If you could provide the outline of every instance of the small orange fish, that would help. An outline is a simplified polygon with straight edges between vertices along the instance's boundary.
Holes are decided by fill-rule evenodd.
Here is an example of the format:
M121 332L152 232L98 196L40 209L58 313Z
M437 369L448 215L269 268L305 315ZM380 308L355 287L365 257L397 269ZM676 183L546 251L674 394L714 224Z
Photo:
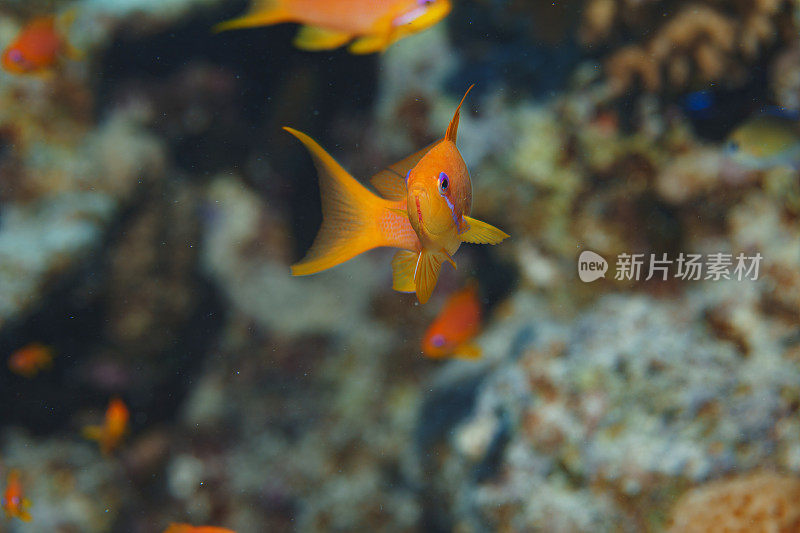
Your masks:
M12 518L16 517L25 522L30 522L32 517L28 510L31 505L30 501L24 497L20 476L18 470L11 470L8 476L7 486L1 502L7 518Z
M349 47L350 52L356 54L367 54L386 50L391 45L404 37L421 31L436 24L446 17L452 9L451 0L255 0L248 15L217 25L213 30L218 31L270 25L288 22L304 24L294 40L295 47L306 50L324 50L338 48L356 39Z
M60 27L65 27L71 24L74 18L74 11L69 11L60 22L56 17L51 15L34 18L24 27L16 38L5 50L0 59L0 63L5 70L14 74L44 74L52 71L62 56L77 59L82 55L68 43Z
M48 369L52 366L53 354L53 349L40 343L31 343L12 353L8 360L8 366L11 371L26 378L33 378L40 370Z
M100 426L86 426L83 431L84 437L91 440L95 440L99 442L101 450L104 454L109 454L119 446L127 434L130 415L128 408L122 400L118 398L113 398L110 402L106 410L104 424Z
M469 217L472 200L472 188L468 170L455 144L462 98L443 139L373 176L371 183L384 198L378 197L363 186L348 173L310 137L292 128L283 128L299 139L310 152L319 173L323 218L322 226L311 248L302 260L290 268L294 276L313 274L328 269L372 248L381 247L401 248L392 259L393 289L402 292L415 292L420 303L427 302L437 282L442 263L446 261L457 267L452 256L462 243L496 244L508 237L506 233L488 224Z
M478 297L478 290L476 284L470 283L467 287L451 295L445 303L442 309L423 337L422 348L425 355L432 358L440 358L450 356L469 358L477 358L481 356L480 348L468 342L475 337L479 330L481 319L481 307Z
M163 533L235 533L234 531L226 528L211 526L193 526L189 524L181 523L172 523Z

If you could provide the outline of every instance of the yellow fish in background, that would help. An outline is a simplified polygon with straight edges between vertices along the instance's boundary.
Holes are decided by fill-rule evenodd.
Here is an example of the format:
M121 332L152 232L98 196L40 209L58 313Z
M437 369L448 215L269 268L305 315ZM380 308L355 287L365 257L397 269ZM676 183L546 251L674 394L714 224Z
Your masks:
M385 51L390 45L406 36L417 33L438 23L448 15L452 7L451 0L254 0L251 9L245 16L221 23L213 29L217 32L221 31L286 23L298 23L303 25L293 43L300 49L312 51L334 49L356 40L348 47L350 52L356 54L366 54Z
M469 217L472 201L472 185L466 165L456 145L457 130L463 97L448 127L444 138L374 176L371 182L384 198L373 194L350 175L310 137L294 129L283 128L300 140L310 152L319 174L323 221L315 241L303 260L291 267L292 274L296 276L313 274L328 269L375 247L401 248L392 259L393 289L402 292L415 292L421 304L427 302L437 282L442 263L446 261L457 267L452 257L462 242L481 244L496 244L508 237L506 233L488 224Z
M749 119L735 129L726 142L724 149L725 156L735 163L752 170L764 170L781 166L800 168L800 122L797 118L783 114L779 111L772 113L764 113Z

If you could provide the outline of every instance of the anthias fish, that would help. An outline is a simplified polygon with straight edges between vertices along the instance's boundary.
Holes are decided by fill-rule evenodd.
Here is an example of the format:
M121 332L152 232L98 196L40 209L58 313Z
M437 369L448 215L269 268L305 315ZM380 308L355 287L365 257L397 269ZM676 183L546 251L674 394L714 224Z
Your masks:
M22 29L14 41L5 49L0 60L0 64L7 71L14 74L44 74L51 71L62 57L77 59L82 55L70 45L63 32L63 28L69 26L74 18L74 11L70 11L59 20L56 16L51 15L34 18Z
M1 503L7 518L17 518L25 522L30 522L32 517L28 510L31 505L30 501L24 497L23 488L20 480L20 476L18 470L12 470L8 476L6 489L3 494L2 502Z
M764 113L749 119L735 129L728 139L724 149L725 155L734 162L751 169L758 170L764 170L780 166L800 168L800 120L796 117L781 114L777 113Z
M172 523L163 533L235 533L234 531L226 528L211 526L193 526L189 524L181 523Z
M53 349L40 343L31 343L12 353L8 360L8 366L11 371L26 378L31 378L35 376L42 370L48 369L52 366L53 354Z
M319 175L322 200L323 222L314 243L303 260L291 267L292 274L297 276L317 273L342 263L372 248L381 247L401 248L392 259L393 289L403 292L415 292L420 303L427 302L437 282L442 263L446 261L456 266L453 255L463 242L482 244L496 244L508 237L506 233L488 224L469 217L472 203L472 188L469 173L456 144L461 99L443 139L375 175L371 182L383 197L373 194L348 173L310 137L294 129L285 128L305 145L314 160Z
M481 356L481 352L479 348L470 342L478 333L481 321L481 306L478 295L478 286L474 283L470 283L463 289L454 293L448 298L439 314L430 326L423 337L422 346L423 353L427 356L433 358L441 358L446 357L477 358Z
M122 400L118 398L113 398L109 403L105 413L104 425L86 426L83 431L85 438L95 440L99 443L101 450L104 454L109 454L119 446L127 434L130 415L128 408Z
M215 31L264 26L288 22L303 24L293 43L303 50L324 50L337 48L353 41L348 50L355 54L367 54L386 50L390 45L406 36L419 32L438 23L447 16L451 9L451 0L255 0L249 12L245 16L216 25Z

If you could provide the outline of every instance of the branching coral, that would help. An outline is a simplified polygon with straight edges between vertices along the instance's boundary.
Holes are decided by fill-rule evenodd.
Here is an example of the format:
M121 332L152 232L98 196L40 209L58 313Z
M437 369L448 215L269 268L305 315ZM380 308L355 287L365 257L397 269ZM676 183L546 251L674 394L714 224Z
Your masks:
M667 87L682 89L694 83L722 82L735 83L743 79L746 67L754 62L765 48L778 39L782 22L786 17L780 16L788 4L787 0L748 0L740 2L687 2L663 0L640 1L628 0L589 0L584 9L580 36L584 43L591 46L599 44L616 45L610 41L613 35L632 36L636 42L625 44L613 52L606 62L607 74L614 90L620 93L632 87L638 80L646 91L656 91ZM666 21L659 26L659 20L665 17Z
M800 507L796 506L800 498L800 478L768 472L758 472L722 481L714 482L690 491L680 498L673 510L669 531L673 533L708 532L795 532L800 530Z

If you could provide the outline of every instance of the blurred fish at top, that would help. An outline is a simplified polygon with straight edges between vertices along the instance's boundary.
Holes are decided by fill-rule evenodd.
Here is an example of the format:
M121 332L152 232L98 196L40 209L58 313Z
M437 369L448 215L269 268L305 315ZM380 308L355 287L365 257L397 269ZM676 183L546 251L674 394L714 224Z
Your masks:
M31 503L24 495L19 472L16 470L11 470L8 476L7 486L0 503L4 510L7 518L18 518L25 522L30 522L32 517L28 510L31 505Z
M0 65L8 72L20 75L50 75L63 57L74 59L80 59L82 54L69 43L66 37L66 31L75 19L76 10L70 10L60 17L49 15L34 18L22 29L16 38L4 51L0 60Z
M334 49L356 40L348 47L352 54L367 54L384 51L398 40L433 26L445 18L452 8L451 0L254 0L248 15L215 25L214 32L291 22L303 25L294 40L295 47L310 51Z
M423 353L430 358L441 358L449 356L474 359L481 356L481 349L469 342L478 334L481 321L481 306L478 296L478 288L476 283L469 283L465 288L452 294L447 300L439 314L427 330L423 338L422 345Z
M122 400L118 398L113 398L110 402L107 408L103 425L86 426L83 431L84 437L88 439L98 441L102 452L107 455L117 448L121 444L128 432L128 426L130 415L128 408Z
M757 115L747 120L733 131L726 143L724 149L724 154L730 161L748 169L757 170L765 170L782 166L800 168L800 123L797 116L782 110L774 110Z
M17 350L9 356L8 362L8 366L11 371L26 378L30 378L34 377L42 370L48 369L52 366L52 362L54 354L53 349L40 343L31 343Z

